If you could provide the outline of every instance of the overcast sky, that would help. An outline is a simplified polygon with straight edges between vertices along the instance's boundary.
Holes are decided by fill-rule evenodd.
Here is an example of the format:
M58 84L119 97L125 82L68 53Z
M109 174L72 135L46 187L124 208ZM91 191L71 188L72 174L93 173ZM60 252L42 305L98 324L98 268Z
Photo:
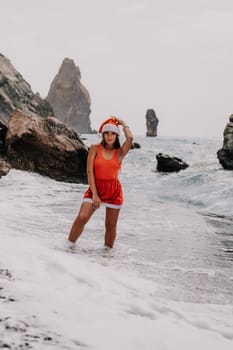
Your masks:
M82 77L81 82L88 89L91 99L91 126L98 129L99 124L110 115L115 115L125 120L131 127L135 134L145 134L146 127L145 120L146 109L154 108L159 120L159 136L215 136L222 137L223 130L233 109L233 0L37 0L0 0L0 52L6 56L30 84L34 92L39 92L42 97L46 97L51 83L66 56L71 58L80 69Z

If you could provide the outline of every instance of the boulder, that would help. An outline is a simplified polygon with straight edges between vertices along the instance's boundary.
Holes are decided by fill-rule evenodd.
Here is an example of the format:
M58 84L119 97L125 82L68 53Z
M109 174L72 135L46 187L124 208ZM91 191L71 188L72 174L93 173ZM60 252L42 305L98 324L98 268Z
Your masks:
M231 170L233 170L233 116L232 114L229 118L229 122L226 126L224 130L223 137L224 135L223 147L219 150L217 152L217 156L221 165L222 165L224 169Z
M0 156L0 179L3 176L7 175L11 168L11 165L3 159Z
M4 55L0 54L0 121L7 127L9 117L15 109L20 109L23 111L32 115L37 115L41 117L46 117L53 114L52 108L47 101L42 99L38 93L34 94L30 86L23 78L21 74L17 71L9 60Z
M159 121L156 115L154 110L152 109L148 109L146 113L146 126L147 130L146 132L146 136L154 137L157 136L157 126Z
M133 142L131 146L131 149L137 149L141 148L141 145L139 143L135 142Z
M87 90L81 83L81 75L79 67L75 65L74 61L66 57L63 61L58 73L55 77L51 84L47 99L53 108L55 114L57 118L63 122L69 127L73 129L78 133L88 133L92 132L90 122L90 105L91 103L89 94Z
M160 172L178 172L187 168L190 166L181 159L177 157L171 156L164 154L160 153L156 155L157 163L157 170Z
M26 114L19 110L15 110L11 115L9 121L6 139L7 155L10 161L11 165L15 168L23 170L37 172L43 175L46 175L58 181L62 181L80 183L78 182L87 183L86 166L87 156L88 152L87 148L79 137L74 131L69 129L55 117L40 118Z

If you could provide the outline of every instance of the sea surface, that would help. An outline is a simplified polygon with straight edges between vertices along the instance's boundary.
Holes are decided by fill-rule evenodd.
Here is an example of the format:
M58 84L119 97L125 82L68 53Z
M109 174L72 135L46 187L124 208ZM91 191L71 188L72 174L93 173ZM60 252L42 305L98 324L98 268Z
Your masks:
M156 296L172 303L195 305L202 305L226 307L219 317L219 309L214 310L220 324L225 319L224 312L232 316L233 295L233 171L223 170L217 159L216 152L222 145L222 140L201 138L175 138L163 137L149 138L142 136L136 136L134 141L140 144L141 148L131 150L124 160L120 174L120 178L124 191L125 202L119 217L117 238L114 249L107 252L103 249L105 208L100 208L90 220L78 242L77 255L82 261L126 272L130 276L136 276L156 285ZM0 179L0 235L18 238L34 237L54 252L65 249L65 242L80 205L83 193L88 186L81 184L73 184L58 182L38 174L12 170L7 176ZM178 173L163 174L156 171L156 154L160 152L179 157L189 164L189 168ZM95 135L83 135L86 145L99 142ZM229 330L232 325L228 323L225 330ZM228 334L228 338L233 339L233 334Z

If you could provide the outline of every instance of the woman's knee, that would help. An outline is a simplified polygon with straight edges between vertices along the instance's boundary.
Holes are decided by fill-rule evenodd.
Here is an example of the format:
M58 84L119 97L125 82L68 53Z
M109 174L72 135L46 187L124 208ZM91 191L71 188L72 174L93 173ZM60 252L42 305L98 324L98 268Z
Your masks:
M79 213L78 218L77 216L76 222L80 225L84 226L87 222L89 217L84 213Z
M85 225L88 221L94 212L92 205L89 203L82 203L82 206L81 206L77 217L76 220L80 224Z

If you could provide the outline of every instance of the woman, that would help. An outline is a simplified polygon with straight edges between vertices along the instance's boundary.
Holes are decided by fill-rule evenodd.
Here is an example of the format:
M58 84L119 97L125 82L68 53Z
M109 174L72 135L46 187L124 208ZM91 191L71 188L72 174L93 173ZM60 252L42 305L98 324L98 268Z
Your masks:
M129 127L123 120L113 117L103 122L98 131L102 134L102 140L100 144L95 144L90 146L87 162L87 171L89 187L84 194L83 201L79 213L72 226L68 239L69 248L73 248L76 241L83 231L85 225L97 208L98 209L102 205L106 206L105 229L105 246L111 248L112 248L116 237L116 227L120 209L123 203L123 197L122 188L118 178L118 171L120 170L122 161L124 157L131 148L133 137ZM121 125L126 139L121 147L119 140L120 130L119 126Z

